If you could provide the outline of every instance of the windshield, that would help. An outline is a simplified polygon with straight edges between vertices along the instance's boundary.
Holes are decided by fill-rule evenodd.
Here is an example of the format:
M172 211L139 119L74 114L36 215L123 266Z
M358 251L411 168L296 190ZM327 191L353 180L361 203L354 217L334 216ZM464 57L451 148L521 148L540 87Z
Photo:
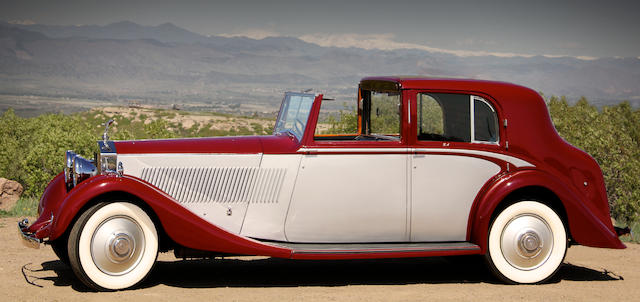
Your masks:
M291 133L299 140L301 140L305 130L309 115L315 96L314 94L295 93L287 92L284 97L275 127L274 134L278 133L287 132Z

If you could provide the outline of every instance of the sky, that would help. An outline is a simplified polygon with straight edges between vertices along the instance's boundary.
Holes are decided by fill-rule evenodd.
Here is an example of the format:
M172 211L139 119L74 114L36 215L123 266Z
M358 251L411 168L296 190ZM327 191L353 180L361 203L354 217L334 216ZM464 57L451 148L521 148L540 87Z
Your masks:
M271 36L290 36L327 46L347 47L356 45L368 48L390 49L408 47L448 50L464 54L477 53L561 56L571 56L584 58L603 57L640 57L640 1L592 0L574 1L546 0L434 1L322 0L306 1L230 0L220 1L186 0L179 1L153 0L0 0L0 19L5 21L57 25L104 25L125 20L151 26L169 22L186 29L204 35L241 35L256 38Z

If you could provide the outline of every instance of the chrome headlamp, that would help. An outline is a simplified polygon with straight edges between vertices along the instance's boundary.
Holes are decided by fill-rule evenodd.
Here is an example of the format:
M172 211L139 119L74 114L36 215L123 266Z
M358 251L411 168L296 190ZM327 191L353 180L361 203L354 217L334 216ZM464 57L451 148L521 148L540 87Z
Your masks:
M118 170L117 161L117 155L115 145L112 141L98 141L99 151L94 160L90 160L83 157L70 150L66 151L65 166L64 171L65 181L68 191L83 181L93 176L100 174L114 173L118 175L122 174L122 170Z
M98 171L94 163L94 161L86 159L72 151L68 150L66 153L66 159L64 171L65 181L68 190L72 188L81 182L93 176L97 175Z
M110 120L104 124L105 130L101 141L98 141L99 153L96 154L94 160L88 160L78 155L71 150L66 151L66 158L64 171L65 181L68 191L81 182L93 176L100 174L114 173L121 176L123 172L122 164L118 165L117 160L117 155L114 142L108 140L108 131L109 127L114 121Z
M93 161L84 158L78 155L76 155L73 161L73 186L75 186L79 183L93 176L97 175L98 171Z
M72 183L73 171L73 161L77 154L71 150L67 150L66 153L66 157L64 170L65 182L68 185Z

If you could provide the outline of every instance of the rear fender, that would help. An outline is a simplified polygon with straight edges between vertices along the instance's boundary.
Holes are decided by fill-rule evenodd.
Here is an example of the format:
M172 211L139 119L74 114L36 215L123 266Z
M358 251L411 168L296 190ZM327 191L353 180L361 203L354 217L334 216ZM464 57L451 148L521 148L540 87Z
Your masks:
M54 219L49 237L52 240L62 235L69 227L74 218L87 203L98 200L107 193L122 192L135 196L148 205L155 213L168 236L177 243L188 248L237 254L256 255L264 255L276 257L290 257L290 250L262 244L254 240L231 233L202 219L182 206L170 196L141 179L126 175L121 177L106 175L100 175L85 181L74 188L54 211Z
M588 201L583 201L578 195L551 175L538 170L521 170L508 175L492 184L479 199L475 200L469 220L470 241L480 246L482 253L486 252L486 248L489 228L494 212L498 206L508 198L510 194L520 189L533 186L543 187L554 193L561 201L566 213L568 222L568 230L575 241L580 244L593 247L614 248L625 248L624 244L618 239L610 220L604 220L595 214L599 209Z

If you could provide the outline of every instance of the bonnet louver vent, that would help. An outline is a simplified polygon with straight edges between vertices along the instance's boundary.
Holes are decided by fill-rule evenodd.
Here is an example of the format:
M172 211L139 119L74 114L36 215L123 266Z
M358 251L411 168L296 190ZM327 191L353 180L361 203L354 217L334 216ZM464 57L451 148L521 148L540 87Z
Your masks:
M283 182L286 170L278 168L234 167L205 168L185 167L152 167L154 168L143 168L141 178L167 193L175 199L182 203L210 202L231 203L236 202L269 203L276 202Z

